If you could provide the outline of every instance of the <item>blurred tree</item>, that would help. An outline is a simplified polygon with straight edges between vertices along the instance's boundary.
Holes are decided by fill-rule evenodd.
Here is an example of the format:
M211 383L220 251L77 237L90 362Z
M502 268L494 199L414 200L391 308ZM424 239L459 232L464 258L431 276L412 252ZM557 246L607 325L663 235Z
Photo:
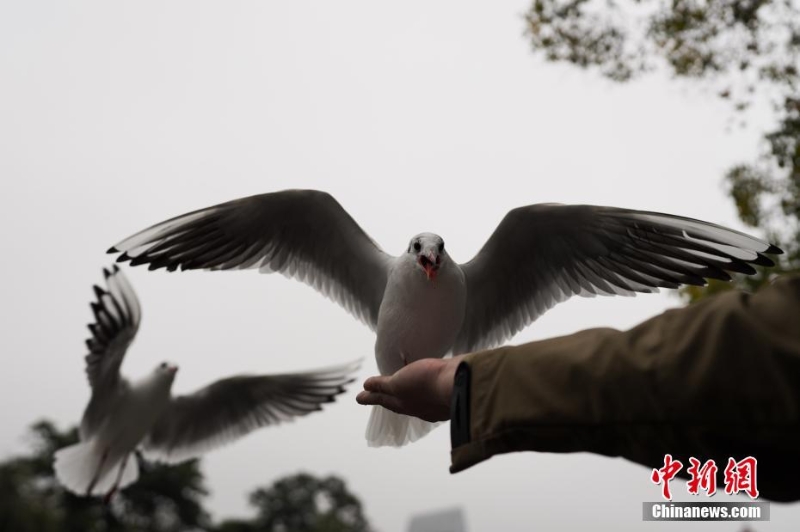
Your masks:
M534 0L525 17L528 36L535 53L541 53L549 61L569 63L580 67L597 69L604 76L615 81L626 81L652 71L658 66L664 66L676 77L714 81L719 87L720 96L733 102L735 108L742 110L748 107L754 95L768 92L776 96L791 96L797 89L800 47L800 12L791 0Z
M549 60L597 70L610 80L624 82L661 68L678 78L700 81L716 90L720 97L731 102L736 111L743 112L754 103L771 104L777 125L765 135L762 153L756 161L734 167L725 175L725 184L743 222L762 231L766 237L786 251L777 267L752 278L737 278L734 284L713 282L705 289L692 287L681 292L690 301L734 286L754 288L767 280L769 274L800 270L800 95L800 9L794 0L602 0L534 0L525 17L527 35L534 51Z
M196 460L173 466L151 465L140 461L140 479L133 485L121 491L113 500L110 508L105 507L99 499L76 496L62 489L53 476L52 463L55 450L79 441L76 428L60 433L51 422L41 421L32 427L32 454L0 462L0 531L27 532L92 532L135 531L173 532L204 529L209 525L209 517L200 504L205 493L203 479Z
M250 502L257 510L257 516L251 520L228 520L215 528L201 502L206 494L197 459L170 466L151 464L139 458L140 476L138 481L117 494L109 507L104 506L99 498L80 497L65 491L54 478L52 467L54 451L79 441L77 427L62 433L49 421L40 421L31 427L31 454L0 462L0 532L128 532L139 531L162 532L198 531L233 532L370 532L370 527L362 511L361 502L347 490L345 483L335 476L320 479L307 474L300 474L280 479L270 487L257 489L250 496Z
M370 526L363 513L360 501L348 491L344 482L335 475L320 479L307 474L298 474L280 479L270 487L257 489L250 496L250 502L257 510L257 517L251 521L226 521L217 528L216 532L254 532L258 531L281 532L369 532Z

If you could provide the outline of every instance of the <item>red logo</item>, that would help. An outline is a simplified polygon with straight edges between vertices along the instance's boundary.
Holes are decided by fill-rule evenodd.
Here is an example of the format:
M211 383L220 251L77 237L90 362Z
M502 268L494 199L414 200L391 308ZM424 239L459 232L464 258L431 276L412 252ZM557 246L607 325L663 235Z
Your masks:
M747 493L751 499L757 498L759 493L757 487L757 460L750 456L737 462L734 458L729 458L724 471L724 490L726 494L734 495L740 492ZM687 490L689 494L698 495L702 489L709 498L716 493L718 468L714 460L709 460L704 463L694 457L689 457L690 466L685 470L691 478L687 481ZM667 500L672 500L672 496L669 483L683 468L683 463L674 459L671 454L665 454L663 467L652 470L651 480L654 484L662 486L662 497Z
M759 494L756 483L756 474L757 460L753 457L748 457L738 462L729 457L728 463L724 471L725 485L725 492L728 494L736 494L742 491L748 494L751 499L757 498Z
M689 459L691 465L687 468L687 472L691 477L687 484L688 493L698 495L700 489L704 490L707 496L712 496L716 491L716 475L718 468L713 460L709 460L700 467L701 462L692 456Z
M671 454L666 454L664 460L664 466L659 469L653 469L651 476L651 481L656 484L662 484L662 496L667 500L672 500L669 483L682 468L683 464L679 461L673 461Z

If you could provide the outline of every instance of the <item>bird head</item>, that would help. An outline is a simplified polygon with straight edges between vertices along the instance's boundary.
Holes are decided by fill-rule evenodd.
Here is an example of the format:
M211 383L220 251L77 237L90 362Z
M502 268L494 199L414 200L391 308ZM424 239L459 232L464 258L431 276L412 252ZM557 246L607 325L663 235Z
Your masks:
M155 368L154 372L159 382L163 382L171 385L175 377L178 370L178 366L171 364L167 362L162 362Z
M407 252L415 257L416 264L425 274L428 280L434 281L446 256L444 249L444 241L440 236L430 233L421 233L411 239Z

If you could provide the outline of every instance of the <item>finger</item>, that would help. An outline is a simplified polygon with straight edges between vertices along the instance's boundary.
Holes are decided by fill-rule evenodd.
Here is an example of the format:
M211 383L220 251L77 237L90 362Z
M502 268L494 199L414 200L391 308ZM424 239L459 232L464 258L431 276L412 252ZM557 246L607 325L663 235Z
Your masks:
M365 405L375 405L379 404L380 394L365 391L361 391L356 397L356 401L360 404Z
M364 390L371 392L374 392L387 394L391 394L392 392L390 384L390 377L386 376L375 376L367 379L364 383Z
M405 413L396 397L385 395L384 394L362 391L357 395L356 399L359 404L366 405L380 406L399 413Z

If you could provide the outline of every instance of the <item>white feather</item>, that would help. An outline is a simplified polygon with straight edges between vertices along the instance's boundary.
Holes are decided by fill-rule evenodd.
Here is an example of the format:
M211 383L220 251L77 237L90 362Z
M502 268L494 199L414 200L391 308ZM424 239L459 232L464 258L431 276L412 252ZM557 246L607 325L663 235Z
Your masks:
M388 446L399 447L418 440L439 425L441 423L430 423L415 417L398 414L379 406L373 406L365 433L369 447L375 447Z

